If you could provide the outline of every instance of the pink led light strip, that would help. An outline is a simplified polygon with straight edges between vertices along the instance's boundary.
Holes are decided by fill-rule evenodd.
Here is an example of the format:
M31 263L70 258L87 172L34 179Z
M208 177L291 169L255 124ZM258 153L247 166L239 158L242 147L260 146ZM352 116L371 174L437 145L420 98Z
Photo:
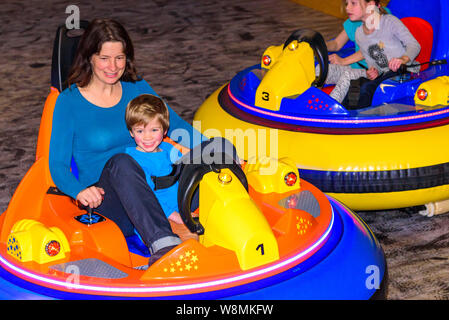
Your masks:
M228 84L228 94L231 99L238 104L247 109L254 111L254 112L278 118L300 121L311 122L327 123L346 124L360 124L373 123L392 122L408 120L422 119L449 113L449 108L442 110L426 114L424 114L394 118L380 119L362 119L358 120L328 119L316 119L301 117L292 116L286 115L282 115L275 113L263 110L257 109L240 101L231 93L230 87Z
M89 291L99 293L125 293L129 294L160 293L174 293L178 291L193 290L201 289L230 284L236 282L253 278L272 272L294 263L314 250L327 239L333 226L334 220L334 212L332 207L332 215L330 224L325 232L312 246L288 259L281 261L271 266L240 275L224 279L217 280L194 284L179 285L155 287L109 287L80 284L71 283L41 276L22 269L9 262L0 255L0 263L8 269L12 270L24 277L65 289L71 289Z

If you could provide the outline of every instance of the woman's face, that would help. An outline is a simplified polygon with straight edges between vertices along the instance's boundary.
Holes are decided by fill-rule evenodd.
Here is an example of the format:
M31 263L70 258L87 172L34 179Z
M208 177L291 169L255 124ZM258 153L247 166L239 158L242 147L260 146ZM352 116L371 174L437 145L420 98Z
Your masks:
M92 72L92 78L91 82L96 82L98 81L104 84L113 84L117 83L123 74L125 70L126 64L126 56L123 49L123 43L116 41L108 41L103 44L99 53L92 55L91 60Z

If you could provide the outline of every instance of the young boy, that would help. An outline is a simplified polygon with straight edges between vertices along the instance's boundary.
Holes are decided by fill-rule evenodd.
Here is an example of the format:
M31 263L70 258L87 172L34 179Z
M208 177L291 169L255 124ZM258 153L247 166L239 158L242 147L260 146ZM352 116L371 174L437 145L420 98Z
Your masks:
M166 176L172 172L172 164L183 155L169 143L162 141L166 134L169 127L169 112L165 104L159 97L149 94L143 94L130 101L127 107L125 115L125 119L127 127L137 146L127 148L126 153L133 157L145 172L147 182L157 198L167 218L176 223L183 224L182 220L178 212L179 211L177 201L178 184L177 182L171 187L164 189L154 190L155 186L150 176Z

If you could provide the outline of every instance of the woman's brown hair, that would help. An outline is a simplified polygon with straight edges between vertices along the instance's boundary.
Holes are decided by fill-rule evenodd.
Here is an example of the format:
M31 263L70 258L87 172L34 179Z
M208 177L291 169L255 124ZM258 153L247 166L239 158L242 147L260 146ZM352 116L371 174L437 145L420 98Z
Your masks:
M90 22L86 30L80 40L76 54L71 68L69 74L67 82L69 87L75 83L80 87L84 87L90 82L92 75L91 59L92 55L97 54L101 51L102 46L105 42L112 41L117 41L122 43L124 52L126 56L126 65L125 70L120 80L130 82L136 82L139 78L134 63L134 48L131 39L123 26L118 22L111 19L96 19Z

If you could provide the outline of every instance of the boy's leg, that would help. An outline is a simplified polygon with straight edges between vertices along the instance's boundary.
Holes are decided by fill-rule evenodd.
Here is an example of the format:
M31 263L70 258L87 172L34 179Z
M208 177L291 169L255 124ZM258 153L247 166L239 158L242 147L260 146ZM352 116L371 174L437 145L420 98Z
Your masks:
M105 189L104 200L98 211L117 223L125 234L130 232L130 225L136 228L140 235L152 254L157 251L165 247L173 246L181 243L179 237L172 232L171 227L158 201L150 187L148 186L144 172L135 160L127 154L117 154L107 162L97 185Z

